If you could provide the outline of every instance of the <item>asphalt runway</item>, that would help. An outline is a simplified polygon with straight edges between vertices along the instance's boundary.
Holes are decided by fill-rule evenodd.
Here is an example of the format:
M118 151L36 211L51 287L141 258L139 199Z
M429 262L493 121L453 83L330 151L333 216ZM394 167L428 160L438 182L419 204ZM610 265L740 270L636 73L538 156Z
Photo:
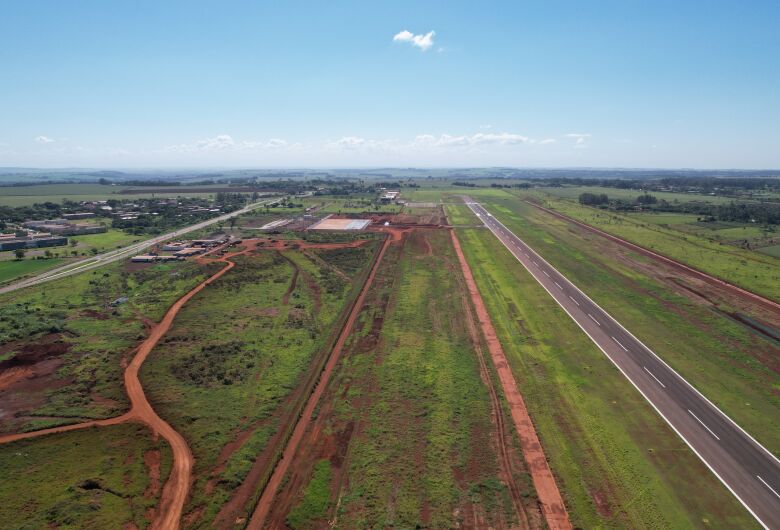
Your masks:
M467 197L465 202L469 207L545 289L613 363L705 464L750 512L764 528L780 530L780 461L685 380L659 357L527 245L478 203ZM776 418L767 418L772 423Z

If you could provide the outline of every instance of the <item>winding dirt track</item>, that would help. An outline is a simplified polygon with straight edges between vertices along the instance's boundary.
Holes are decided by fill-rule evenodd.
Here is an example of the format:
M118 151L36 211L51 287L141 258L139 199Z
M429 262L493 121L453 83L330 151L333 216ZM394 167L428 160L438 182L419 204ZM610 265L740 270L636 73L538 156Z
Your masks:
M92 427L114 425L129 421L141 422L147 425L156 433L162 436L170 444L173 455L173 464L171 472L165 485L156 512L156 517L149 528L156 530L177 530L191 482L193 456L184 438L157 414L147 400L138 376L140 368L154 347L170 328L178 312L193 296L234 267L235 263L227 260L238 253L217 260L227 265L180 298L169 309L161 321L152 328L149 335L140 345L134 358L125 370L124 379L127 394L131 402L131 409L126 413L114 418L87 422L0 437L0 444L47 435Z
M518 436L520 440L524 456L533 480L547 525L553 530L571 530L572 526L554 477L548 465L544 452L525 404L487 311L461 247L455 231L451 230L451 237L462 268L463 275L487 343L490 354L504 392Z
M391 237L386 237L374 262L370 272L354 304L324 367L320 377L305 406L285 447L281 457L264 489L246 528L250 530L259 530L263 528L277 492L294 457L300 443L311 422L313 413L320 399L339 360L345 343L350 334L363 306L368 291L373 282L375 276L386 250L391 242Z

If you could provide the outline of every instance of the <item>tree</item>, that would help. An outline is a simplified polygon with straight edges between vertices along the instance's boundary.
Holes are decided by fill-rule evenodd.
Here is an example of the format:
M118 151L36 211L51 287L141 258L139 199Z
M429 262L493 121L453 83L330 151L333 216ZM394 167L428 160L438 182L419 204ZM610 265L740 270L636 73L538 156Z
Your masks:
M23 249L16 249L14 252L14 254L17 260L20 260L24 258L25 254L25 250Z
M51 251L47 249L44 254L47 259L52 257L52 253Z

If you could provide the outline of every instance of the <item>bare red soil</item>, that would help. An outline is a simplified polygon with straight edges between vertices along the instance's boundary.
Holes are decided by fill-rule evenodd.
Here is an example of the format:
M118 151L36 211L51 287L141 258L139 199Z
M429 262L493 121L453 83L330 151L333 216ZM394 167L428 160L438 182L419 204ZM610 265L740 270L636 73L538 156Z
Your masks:
M283 451L282 456L265 486L247 527L258 530L264 527L276 494L292 462L299 445L311 423L313 413L320 399L326 388L334 369L340 358L345 343L353 328L386 250L391 241L387 238L380 249L367 278L350 311L316 385L307 402Z
M506 397L514 424L522 446L524 457L531 474L547 524L553 530L571 530L572 526L564 503L546 459L544 452L525 404L487 311L462 250L455 232L451 231L452 241L459 259L464 277L494 365Z

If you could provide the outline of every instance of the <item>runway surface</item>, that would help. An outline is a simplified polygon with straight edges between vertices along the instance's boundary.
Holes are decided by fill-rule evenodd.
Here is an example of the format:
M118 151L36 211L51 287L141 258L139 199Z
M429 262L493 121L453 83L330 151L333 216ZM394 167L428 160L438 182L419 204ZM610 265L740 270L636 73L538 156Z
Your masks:
M780 461L721 411L639 340L514 234L481 205L466 197L466 204L508 249L616 366L694 452L765 528L780 529Z

